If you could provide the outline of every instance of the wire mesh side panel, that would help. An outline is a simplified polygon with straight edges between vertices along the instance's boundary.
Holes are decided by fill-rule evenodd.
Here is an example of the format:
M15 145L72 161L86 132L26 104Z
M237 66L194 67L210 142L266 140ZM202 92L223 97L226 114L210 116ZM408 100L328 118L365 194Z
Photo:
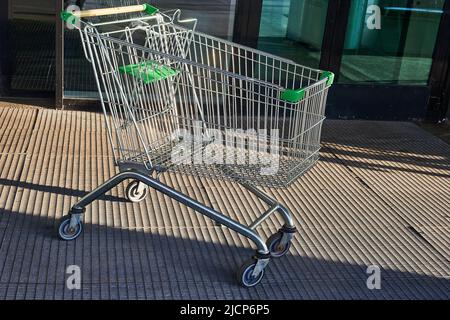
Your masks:
M227 178L253 183L257 185L282 187L286 186L311 167L317 160L320 147L320 135L322 122L324 118L317 109L324 108L328 88L324 81L310 88L308 96L298 104L289 104L279 99L281 89L277 87L205 68L191 65L190 73L184 72L178 80L179 92L185 97L192 96L191 91L195 91L202 108L196 108L196 103L191 99L184 103L184 108L179 110L180 142L172 152L172 169L187 173L215 178ZM192 83L189 79L189 75L194 75Z
M323 71L306 67L295 63L289 60L234 43L205 34L196 32L193 37L188 57L192 61L214 68L227 71L231 73L265 82L288 89L294 89L305 88L319 81Z
M111 131L113 148L115 152L117 162L134 162L144 164L149 169L154 165L150 152L166 147L171 140L171 134L178 129L176 114L176 104L174 88L174 80L177 76L180 64L176 62L169 61L163 57L148 51L137 50L130 46L136 39L146 39L146 30L125 29L120 35L114 34L118 37L101 36L97 34L93 28L86 27L84 40L92 54L94 68L103 104L110 114L108 118ZM117 38L124 39L117 42Z
M185 150L190 150L187 157L182 158L184 162L174 167L181 171L214 177L229 178L252 182L258 185L273 186L286 186L311 167L317 160L320 147L320 135L328 89L326 81L320 80L321 71L307 68L261 52L203 34L195 33L187 59L196 63L188 64L188 74L183 74L177 81L185 97L196 96L198 107L179 109L180 127L184 129ZM280 98L283 91L287 89L305 88L305 98L297 103L288 103ZM190 98L191 104L196 103Z
M202 34L195 33L172 24L138 25L98 35L92 27L87 27L85 40L91 49L100 90L104 104L111 112L112 143L119 162L144 163L148 169L158 166L193 174L213 177L237 179L263 186L286 186L313 165L317 159L320 146L320 132L328 88L325 80L320 80L320 71L306 68L276 57ZM295 104L281 99L283 90L304 87L305 98Z

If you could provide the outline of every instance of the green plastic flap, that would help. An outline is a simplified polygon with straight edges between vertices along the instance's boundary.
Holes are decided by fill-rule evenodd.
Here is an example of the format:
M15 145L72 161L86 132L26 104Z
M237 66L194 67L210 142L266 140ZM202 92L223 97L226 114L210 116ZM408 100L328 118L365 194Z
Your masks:
M66 11L61 11L60 15L61 19L67 23L75 24L79 18L74 15L70 12Z
M328 71L323 71L320 77L320 80L327 78L327 86L331 86L332 85L334 81L335 75L333 72Z
M119 67L119 72L129 74L139 79L147 84L167 78L175 75L180 72L176 70L164 65L162 66L154 61L147 61L140 64L133 64Z
M281 94L281 99L291 103L297 103L304 99L305 95L305 90L303 89L294 90L292 89L285 89Z
M159 9L148 4L144 4L144 10L147 14L152 15L158 12L159 10Z
M60 16L63 21L67 22L70 18L71 16L72 18L73 14L67 11L61 11Z

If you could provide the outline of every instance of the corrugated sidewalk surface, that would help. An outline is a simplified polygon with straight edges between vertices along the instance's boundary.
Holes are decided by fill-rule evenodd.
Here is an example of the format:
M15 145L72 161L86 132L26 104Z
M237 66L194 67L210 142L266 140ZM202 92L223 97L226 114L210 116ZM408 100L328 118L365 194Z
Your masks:
M324 129L322 158L316 167L289 188L266 190L291 209L299 229L290 252L286 257L272 261L262 282L256 289L241 289L234 280L234 272L239 265L254 253L248 240L158 193L153 191L143 204L129 204L124 199L124 185L119 186L87 208L84 234L74 242L58 241L54 231L55 221L67 213L71 205L80 197L116 172L106 136L102 115L97 113L50 110L31 108L0 108L0 299L7 299L222 299L312 299L381 299L450 298L450 146L409 123L350 121L327 121ZM243 222L249 223L265 207L235 184L166 173L162 178L165 182ZM78 264L82 272L82 290L68 290L66 286L66 267ZM381 269L381 290L369 290L366 285L368 265L378 265ZM282 222L275 215L257 231L268 237L276 231Z

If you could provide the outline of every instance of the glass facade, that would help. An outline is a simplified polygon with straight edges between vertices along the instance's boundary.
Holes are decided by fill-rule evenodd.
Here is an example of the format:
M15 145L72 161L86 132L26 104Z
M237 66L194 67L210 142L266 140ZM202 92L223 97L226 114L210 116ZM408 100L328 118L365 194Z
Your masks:
M426 85L428 81L436 40L445 0L414 1L410 0L355 0L351 3L339 78L340 83L384 83ZM264 0L263 4L259 35L258 48L293 60L310 67L319 67L320 58L329 1L323 0Z
M329 0L264 0L263 4L258 45L258 49L291 59L301 64L311 67L318 68L320 60L322 44L327 14L328 4Z
M428 81L434 49L445 0L412 1L408 0L401 1L381 0L360 0L351 2L349 18L339 80L342 83L388 83L422 85L426 85Z
M5 64L8 67L6 84L9 95L32 96L53 96L55 89L55 25L54 21L55 11L55 2L51 0L43 0L38 2L31 0L10 0L8 8L8 27L7 38L2 49L2 55L7 60Z
M182 17L194 17L198 18L197 30L203 32L227 39L231 39L233 35L233 28L236 4L236 0L224 0L220 1L198 0L189 1L175 0L155 0L150 3L161 10L182 9ZM97 98L97 89L90 65L85 58L80 41L78 31L66 29L65 32L65 55L64 59L65 69L65 83L64 94L65 98ZM65 7L72 5L77 5L83 9L88 9L104 7L124 6L150 2L143 0L65 0Z
M162 10L181 9L184 17L198 17L197 30L223 38L256 45L258 49L293 60L298 63L313 68L321 68L335 71L339 83L359 86L345 87L361 91L359 97L363 98L381 88L387 91L397 87L400 91L392 91L400 103L411 105L399 92L409 86L406 90L421 89L421 100L417 99L417 110L425 110L424 104L428 103L431 90L437 109L441 104L440 97L447 97L444 85L450 81L450 72L442 61L448 61L450 54L446 48L448 36L449 15L444 15L444 10L450 10L450 1L440 0L355 0L349 1L311 0L150 0L1 0L0 8L0 97L55 97L56 92L59 103L61 75L56 74L59 61L64 60L64 98L97 99L97 90L91 67L84 56L77 30L64 29L64 57L56 56L56 23L60 19L55 7L74 5L87 9L131 5L148 2ZM336 109L344 108L348 114L353 113L345 105L349 99L342 86L337 86L335 90L340 100L334 104ZM435 53L439 54L439 60L432 60ZM353 90L352 95L357 96Z

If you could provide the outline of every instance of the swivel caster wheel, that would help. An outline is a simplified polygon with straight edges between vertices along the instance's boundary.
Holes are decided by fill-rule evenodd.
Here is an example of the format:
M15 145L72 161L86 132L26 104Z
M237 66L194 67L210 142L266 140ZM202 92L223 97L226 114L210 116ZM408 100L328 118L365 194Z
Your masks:
M278 258L284 256L289 250L291 246L291 239L287 240L289 241L284 244L285 245L281 244L281 240L284 234L282 231L276 233L269 237L269 238L266 242L266 244L270 252L271 257L276 258Z
M257 263L256 259L252 258L243 263L241 267L238 269L237 274L237 279L239 284L244 287L253 287L260 283L264 275L264 269L262 269L258 275L254 275L253 273Z
M76 226L72 227L70 226L71 216L69 215L67 216L63 216L60 221L58 228L58 235L61 240L69 241L74 240L78 237L79 237L83 230L83 224L81 220L77 222Z
M127 199L131 202L136 203L143 201L146 197L148 193L148 186L137 180L133 180L135 181L130 182L127 187L126 190L126 195Z

